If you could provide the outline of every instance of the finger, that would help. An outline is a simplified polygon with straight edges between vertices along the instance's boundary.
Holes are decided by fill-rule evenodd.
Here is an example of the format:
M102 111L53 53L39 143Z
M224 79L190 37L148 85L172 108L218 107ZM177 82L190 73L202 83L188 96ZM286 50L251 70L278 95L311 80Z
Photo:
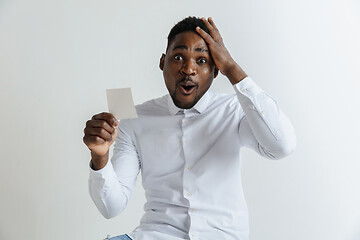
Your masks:
M114 127L108 124L106 121L102 120L88 120L86 123L86 127L95 128L103 128L111 134L114 132L116 127Z
M212 18L213 17L209 17L208 20L211 25L215 30L219 32L219 31Z
M112 134L109 133L109 132L102 128L85 128L84 130L85 136L97 136L105 140L106 141L111 141L112 139Z
M209 31L211 36L214 36L212 35L216 34L216 30L214 28L209 22L206 18L203 17L201 18L202 20L205 24Z
M216 27L212 26L206 18L202 17L201 19L202 19L206 26L209 30L210 34L215 41L220 40L222 40L222 38L220 34L220 33ZM212 22L214 23L213 20ZM210 18L209 19L210 21Z
M196 27L197 32L200 34L200 35L209 45L214 43L214 39L209 34L199 27Z
M100 145L105 143L106 141L103 139L97 136L95 136L87 135L83 137L83 141L87 146L96 145Z
M109 125L114 126L118 126L118 122L117 120L111 113L103 112L104 113L97 114L92 117L93 120L105 120Z

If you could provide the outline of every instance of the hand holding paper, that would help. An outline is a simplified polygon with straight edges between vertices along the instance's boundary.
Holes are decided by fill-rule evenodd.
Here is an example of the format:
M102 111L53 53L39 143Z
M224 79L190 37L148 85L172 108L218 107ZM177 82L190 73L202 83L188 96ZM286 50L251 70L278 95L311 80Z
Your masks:
M109 157L109 149L117 137L118 127L119 124L117 120L132 118L136 118L137 116L136 110L133 101L130 88L125 88L121 89L107 89L107 98L109 110L110 113L104 112L93 116L91 120L87 121L84 131L85 134L83 140L91 152L91 167L95 170L101 169L107 164Z

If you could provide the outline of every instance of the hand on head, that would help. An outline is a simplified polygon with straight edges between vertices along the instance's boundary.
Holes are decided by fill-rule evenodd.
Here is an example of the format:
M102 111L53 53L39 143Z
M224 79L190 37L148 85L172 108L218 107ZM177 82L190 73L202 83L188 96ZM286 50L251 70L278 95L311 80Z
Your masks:
M210 51L213 59L217 68L219 69L222 74L226 75L226 70L236 63L234 61L224 44L223 39L219 31L211 17L207 19L203 17L202 20L204 22L210 33L211 34L209 34L199 27L196 28L196 31L199 33L209 46Z
M232 84L236 84L246 77L248 76L235 61L231 56L229 52L225 46L223 39L219 31L211 17L207 19L202 17L202 21L204 22L210 33L209 34L199 27L196 28L196 30L202 37L206 42L209 46L210 51L214 62L219 71L229 79Z

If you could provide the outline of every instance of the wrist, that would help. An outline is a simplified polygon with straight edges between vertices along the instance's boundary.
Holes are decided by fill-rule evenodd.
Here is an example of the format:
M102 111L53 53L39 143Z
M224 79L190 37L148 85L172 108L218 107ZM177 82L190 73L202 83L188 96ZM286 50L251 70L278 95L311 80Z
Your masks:
M108 151L104 154L106 155L99 155L93 152L91 152L91 163L90 165L93 170L99 170L105 167L108 161L109 157L109 151Z
M228 78L232 85L239 83L242 80L248 76L234 60L232 63L228 65L228 66L222 73Z

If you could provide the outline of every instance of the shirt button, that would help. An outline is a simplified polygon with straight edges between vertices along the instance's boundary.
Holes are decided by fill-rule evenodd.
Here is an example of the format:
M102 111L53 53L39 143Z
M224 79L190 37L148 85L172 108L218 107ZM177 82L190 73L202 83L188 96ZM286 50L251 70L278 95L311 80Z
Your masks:
M192 170L192 167L190 166L186 168L189 170Z
M192 208L191 211L192 212L196 212L196 210Z
M185 195L188 197L192 196L191 195L191 193L187 192Z
M264 115L264 111L259 112L262 114L260 115Z
M183 124L187 124L188 122L189 121L185 119L183 122L185 123Z
M188 142L188 140L186 139L184 141L186 145Z
M248 90L245 88L240 91L245 92Z

